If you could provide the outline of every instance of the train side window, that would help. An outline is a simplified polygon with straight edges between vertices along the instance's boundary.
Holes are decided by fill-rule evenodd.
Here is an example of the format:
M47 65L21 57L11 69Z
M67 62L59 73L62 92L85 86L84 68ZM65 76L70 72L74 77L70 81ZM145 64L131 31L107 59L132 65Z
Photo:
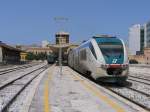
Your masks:
M80 60L86 60L87 56L86 55L86 49L82 50L80 52Z
M93 46L92 43L89 43L89 47L92 53L97 60L97 57Z

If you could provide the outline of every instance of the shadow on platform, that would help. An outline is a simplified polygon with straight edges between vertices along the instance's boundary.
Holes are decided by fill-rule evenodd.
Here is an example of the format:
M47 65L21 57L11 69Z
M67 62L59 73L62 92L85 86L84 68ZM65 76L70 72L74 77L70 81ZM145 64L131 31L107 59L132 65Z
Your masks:
M110 83L98 81L95 81L96 83L102 86L107 87L121 88L126 87L131 87L132 85L132 83L127 81L126 81L119 83L115 82L117 83Z

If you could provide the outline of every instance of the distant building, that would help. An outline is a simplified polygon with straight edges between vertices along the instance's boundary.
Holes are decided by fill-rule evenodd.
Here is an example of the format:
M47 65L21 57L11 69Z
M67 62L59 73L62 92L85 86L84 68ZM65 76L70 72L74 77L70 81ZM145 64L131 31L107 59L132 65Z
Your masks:
M27 56L27 52L21 52L20 55L20 61L24 62L28 60L26 58Z
M145 60L145 64L150 64L150 48L145 48L144 51L144 55L145 57L144 56Z
M25 58L27 54L28 53L30 52L34 54L44 53L48 55L49 55L53 54L58 60L59 56L59 50L61 47L62 51L62 58L63 60L67 60L67 58L69 50L74 48L78 46L77 44L73 44L69 43L69 33L65 32L58 32L55 34L55 38L56 42L55 44L49 44L49 42L44 40L43 42L42 40L42 46L36 45L23 45L15 46L18 48L25 51L25 53L21 53L21 60L24 61L25 61L26 58Z
M144 45L145 47L144 42L145 42L144 38L145 34L144 36L145 32L144 34L145 30L144 32L144 26L139 25L141 24L135 24L137 25L133 25L133 26L129 28L129 48L131 55L139 55L144 53Z
M4 43L0 42L0 63L16 63L20 61L20 53L23 52L19 49L13 47Z
M52 53L53 52L51 48L47 48L37 47L30 47L26 49L26 52L30 52L34 54L44 53L48 55Z
M150 64L150 48L144 48L144 54L140 55L129 55L129 60L135 60L140 64Z
M56 44L69 44L69 33L63 32L59 32L55 34L56 40Z
M129 55L128 58L129 56L129 60L135 60L139 63L137 64L146 64L145 55Z
M150 21L146 23L145 26L145 47L150 47Z
M15 47L18 49L25 51L29 48L33 48L31 47L36 48L41 48L41 45L36 44L33 44L29 45L16 45Z
M50 43L46 40L42 41L42 47L44 48L48 46L49 44Z
M136 24L130 27L129 30L129 48L131 55L139 55L144 53L144 47L146 48L150 48L150 21L144 24L145 25Z
M53 54L57 57L55 58L59 58L59 53L60 47L62 50L62 60L67 60L67 58L69 50L74 48L78 46L77 44L72 44L69 42L70 38L69 40L70 36L69 33L65 32L58 32L55 34L55 38L56 42L55 44L49 44L49 48L51 48L53 52Z

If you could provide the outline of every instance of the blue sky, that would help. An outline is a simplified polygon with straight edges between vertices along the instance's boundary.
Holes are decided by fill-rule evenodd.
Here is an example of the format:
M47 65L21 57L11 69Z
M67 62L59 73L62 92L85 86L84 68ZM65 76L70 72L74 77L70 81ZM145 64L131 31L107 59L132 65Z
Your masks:
M142 24L150 20L150 0L0 0L0 40L6 43L13 44L26 44L39 43L43 40L47 40L51 42L51 43L55 41L54 35L59 29L64 29L70 33L70 38L71 42L79 43L83 40L86 40L92 36L96 34L109 34L116 35L120 38L124 39L126 42L128 35L128 28L133 24L139 23ZM65 22L57 22L53 19L56 17L65 17L69 20Z

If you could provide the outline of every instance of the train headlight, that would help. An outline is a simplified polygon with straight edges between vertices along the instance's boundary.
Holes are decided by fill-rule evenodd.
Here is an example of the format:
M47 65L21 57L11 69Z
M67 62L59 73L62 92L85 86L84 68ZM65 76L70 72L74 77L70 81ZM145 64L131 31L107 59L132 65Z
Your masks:
M105 69L110 68L121 68L125 69L129 67L129 65L127 64L103 64L102 63L101 68Z

